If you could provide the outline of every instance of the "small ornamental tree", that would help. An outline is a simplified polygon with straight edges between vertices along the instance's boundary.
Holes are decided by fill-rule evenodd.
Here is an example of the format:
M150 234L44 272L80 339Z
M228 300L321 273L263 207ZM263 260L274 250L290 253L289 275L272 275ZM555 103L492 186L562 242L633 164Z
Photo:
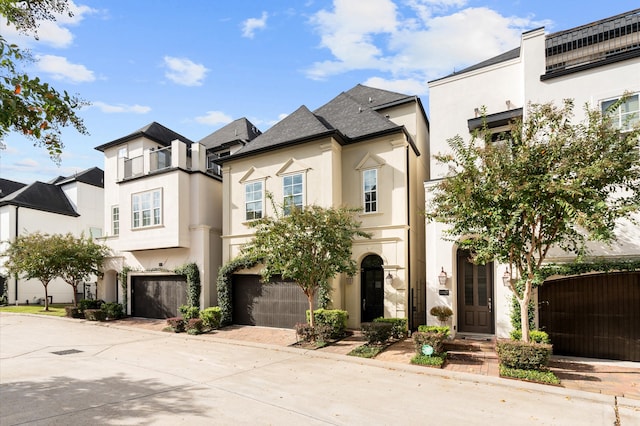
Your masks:
M520 306L523 341L529 341L528 306L534 286L538 284L550 248L556 246L581 258L586 252L586 241L591 240L610 242L615 239L614 228L620 218L629 218L640 207L640 159L638 145L640 130L638 126L622 133L612 122L608 114L585 107L586 118L582 123L572 124L573 102L566 99L561 107L548 104L529 104L524 119L513 123L510 134L495 142L489 129L484 128L474 134L468 143L458 136L448 140L452 153L435 156L438 161L449 166L449 175L433 188L433 198L426 217L449 225L447 236L473 253L474 261L480 263L496 260L510 265L510 271L517 279L511 280L510 287ZM619 108L624 98L611 108Z
M69 233L65 235L56 234L51 237L54 243L54 247L57 253L55 258L61 263L58 265L59 275L62 279L73 287L74 297L74 306L77 306L77 288L79 284L88 279L90 275L97 275L105 257L108 253L108 248L83 235L76 237Z
M48 298L48 284L55 278L59 276L59 260L54 239L50 236L46 234L36 233L26 235L18 236L9 246L7 250L2 254L6 259L5 266L10 274L20 275L27 279L35 279L40 280L44 287L45 293L45 311L49 311Z
M352 243L355 237L370 238L369 234L360 230L360 223L356 221L355 214L360 210L345 208L327 208L312 205L301 208L291 208L289 214L285 215L282 206L274 206L276 217L267 217L250 222L249 226L255 230L255 235L252 241L243 247L242 254L252 259L261 259L263 266L261 273L265 283L276 275L295 281L307 297L309 305L310 325L315 328L314 311L314 297L322 291L328 294L330 290L330 279L339 273L356 274L356 264L352 257Z

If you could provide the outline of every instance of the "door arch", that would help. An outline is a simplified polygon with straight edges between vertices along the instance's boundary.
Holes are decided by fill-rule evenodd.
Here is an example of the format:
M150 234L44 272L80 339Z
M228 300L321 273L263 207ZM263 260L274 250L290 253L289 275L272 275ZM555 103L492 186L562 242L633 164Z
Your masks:
M493 272L494 268L493 261L484 265L472 264L470 251L464 250L457 250L457 282L458 332L493 334L495 321L493 310Z
M362 260L361 265L361 322L371 322L373 319L384 316L384 276L383 261L381 257L377 255L368 255Z

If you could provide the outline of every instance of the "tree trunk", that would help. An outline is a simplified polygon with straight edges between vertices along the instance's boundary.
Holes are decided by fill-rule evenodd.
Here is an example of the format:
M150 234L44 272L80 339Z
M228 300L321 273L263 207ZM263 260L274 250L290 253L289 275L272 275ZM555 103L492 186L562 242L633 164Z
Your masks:
M313 329L315 327L314 310L313 295L307 295L308 299L310 313L309 315L310 321L310 325Z
M74 299L74 307L76 307L78 306L77 293L77 288L78 284L76 283L77 284L72 284L74 295L73 293Z
M45 284L43 283L45 291L45 302L44 300L45 309L43 310L48 311L49 311L48 287L47 288L48 284L49 283Z
M517 299L520 305L521 313L520 311L521 319L521 329L522 333L521 340L525 342L529 342L529 321L528 310L530 298L530 294L526 294L526 290L522 299Z

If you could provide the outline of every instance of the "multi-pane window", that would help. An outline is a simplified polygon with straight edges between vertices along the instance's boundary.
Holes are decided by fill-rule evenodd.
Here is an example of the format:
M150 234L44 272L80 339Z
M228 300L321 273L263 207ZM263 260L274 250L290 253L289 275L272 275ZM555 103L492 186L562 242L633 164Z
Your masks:
M638 94L629 96L614 109L611 109L614 104L620 100L620 98L603 101L601 105L602 107L602 112L611 115L614 126L615 126L622 130L629 130L639 123L640 123L640 99Z
M119 234L120 225L119 210L119 206L113 206L111 211L112 231L114 236Z
M363 171L363 190L364 212L367 213L373 212L377 212L377 169L371 169Z
M133 194L132 199L133 228L137 228L157 225L161 225L161 203L162 205L161 189L135 194Z
M303 204L303 178L302 174L296 174L294 175L284 176L283 181L284 213L289 215L292 207L298 208L302 208Z
M245 184L245 204L246 220L250 220L262 218L263 208L263 181L258 181Z

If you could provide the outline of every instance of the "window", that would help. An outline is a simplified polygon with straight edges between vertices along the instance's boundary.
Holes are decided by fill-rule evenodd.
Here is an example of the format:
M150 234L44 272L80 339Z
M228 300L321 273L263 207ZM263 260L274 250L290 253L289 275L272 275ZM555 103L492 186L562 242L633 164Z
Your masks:
M128 151L127 146L124 146L118 149L118 158L127 158L128 154Z
M157 225L161 225L161 190L160 189L132 195L133 228L137 228Z
M377 169L371 169L363 171L363 184L364 212L367 213L373 212L377 212Z
M246 220L250 220L262 218L263 214L263 182L259 181L245 184L245 202Z
M616 109L611 109L620 99L620 98L603 101L601 105L603 114L608 114L612 117L613 125L624 131L629 130L640 122L640 101L639 96L637 93L636 95L628 96L625 101L619 104Z
M114 236L119 235L120 222L119 217L119 206L113 206L112 208L111 215L112 227L112 231Z
M302 174L296 174L283 177L283 195L284 199L283 203L284 207L284 213L288 215L291 211L291 207L302 208L303 204L303 178Z

